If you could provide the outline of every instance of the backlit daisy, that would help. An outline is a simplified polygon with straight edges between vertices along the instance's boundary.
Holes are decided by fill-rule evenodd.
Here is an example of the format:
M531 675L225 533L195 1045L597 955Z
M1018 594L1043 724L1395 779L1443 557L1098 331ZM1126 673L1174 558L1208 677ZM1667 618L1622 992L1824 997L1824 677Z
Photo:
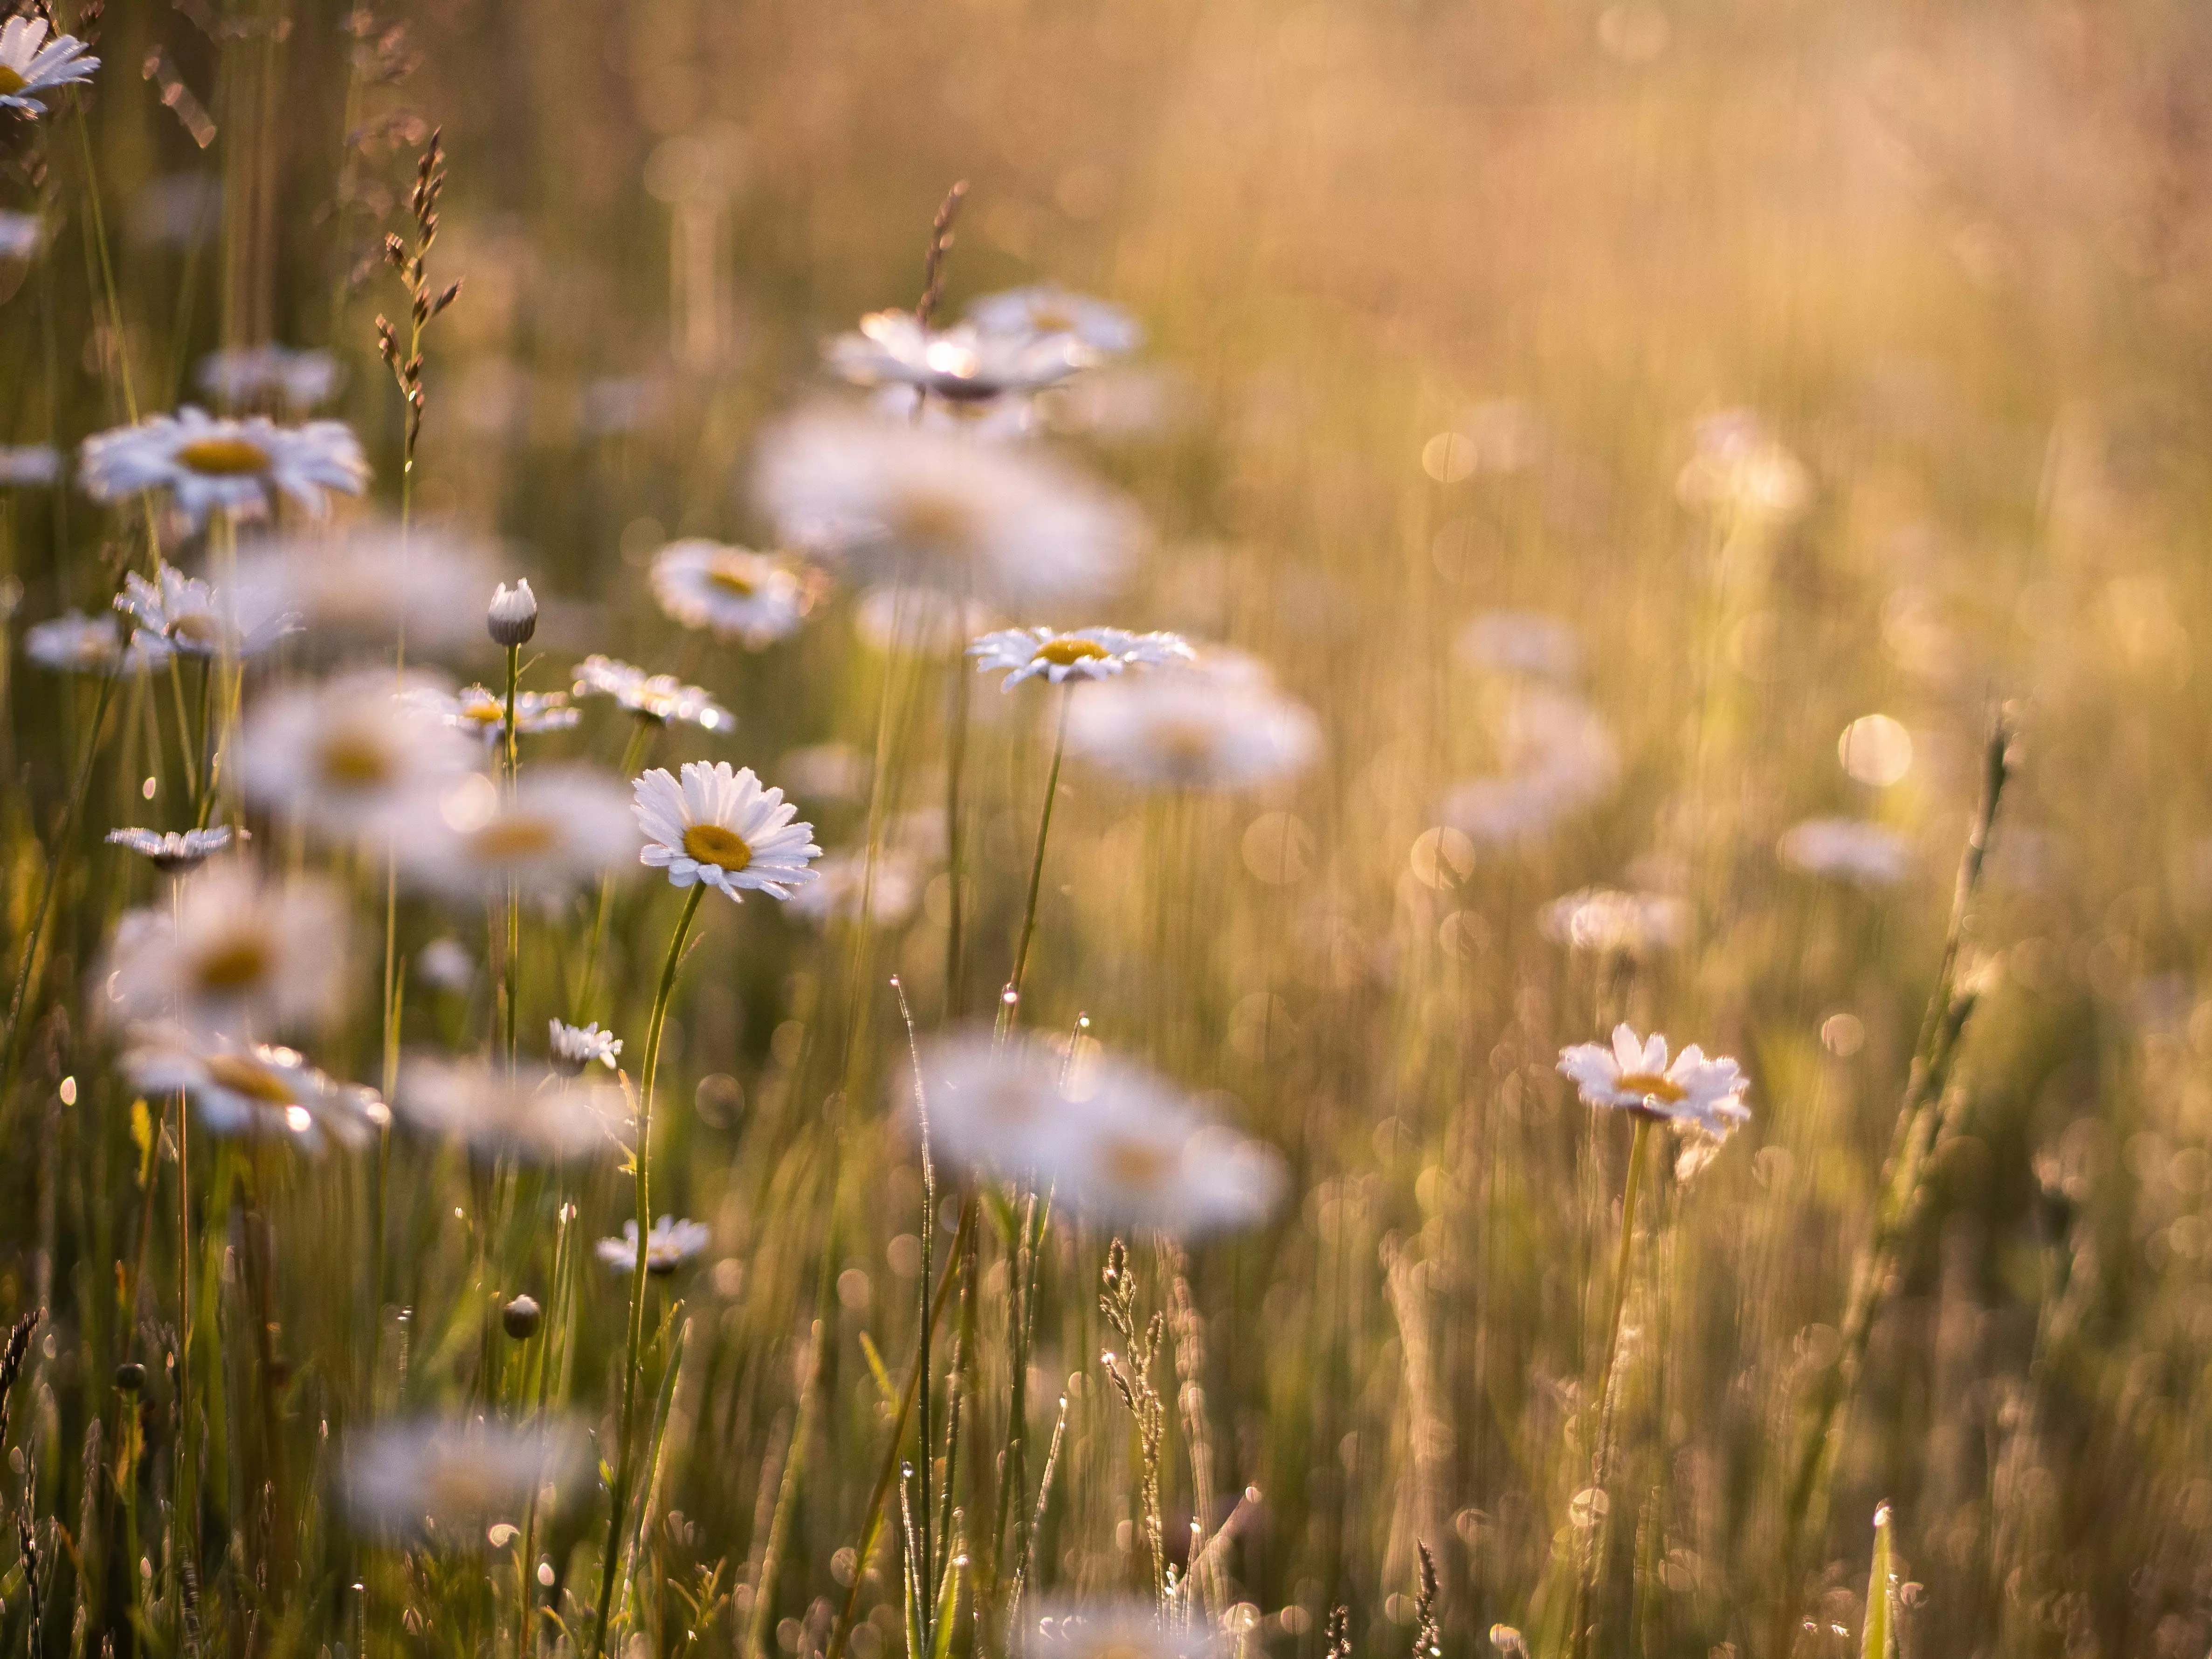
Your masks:
M357 644L384 653L404 634L410 661L423 653L478 647L483 638L481 602L492 583L490 551L473 540L434 526L412 526L404 535L396 525L373 521L332 534L286 535L240 550L233 582L241 611L249 614L297 613L319 646Z
M1561 1049L1559 1070L1577 1084L1582 1100L1590 1106L1635 1112L1723 1137L1752 1115L1741 1098L1748 1084L1733 1059L1707 1060L1696 1044L1687 1046L1669 1063L1668 1041L1659 1033L1640 1040L1626 1024L1615 1027L1610 1046L1588 1042Z
M1548 939L1573 950L1601 953L1640 954L1678 947L1686 936L1691 916L1686 902L1669 895L1624 891L1595 886L1580 890L1546 904L1539 913L1539 931Z
M1869 888L1895 885L1905 878L1911 869L1910 848L1903 836L1887 827L1868 821L1838 817L1822 817L1801 822L1784 833L1778 843L1778 855L1786 866L1808 874L1841 880Z
M1113 628L1088 628L1063 633L1045 626L1001 629L976 639L966 653L977 660L978 672L1006 672L1002 690L1009 691L1024 680L1042 675L1055 685L1073 679L1104 679L1135 665L1152 665L1194 658L1192 648L1176 635L1158 632L1140 635Z
M63 472L60 452L48 444L21 446L0 446L0 487L37 487L52 485L58 481Z
M784 800L781 788L763 788L750 767L735 771L726 763L686 763L679 780L663 769L652 769L635 781L635 813L647 842L639 855L641 864L665 870L672 885L684 889L702 881L741 902L744 890L762 890L780 900L817 878L809 865L823 850L812 842L812 824L794 821L796 808Z
M335 421L317 421L298 427L280 426L258 415L242 420L214 417L187 405L173 416L162 414L88 438L82 446L79 482L94 498L109 502L145 489L167 489L184 519L197 528L212 510L251 516L266 511L271 491L283 494L317 517L326 510L325 491L360 495L369 474L359 441L349 428Z
M562 1076L579 1076L595 1061L609 1070L616 1069L623 1044L621 1041L593 1023L579 1029L556 1018L549 1021L549 1058L553 1069Z
M10 108L34 116L46 112L42 96L64 85L88 82L101 60L89 56L87 44L73 36L60 34L47 42L48 23L42 19L17 15L0 27L0 108Z
M646 1238L647 1273L659 1277L674 1273L678 1267L703 1251L711 1240L711 1231L704 1224L665 1215L654 1222ZM635 1218L624 1222L623 1238L601 1238L595 1249L600 1260L617 1271L635 1272L638 1246L638 1227Z
M573 691L577 696L608 696L634 714L662 723L678 722L696 725L710 731L726 732L734 729L736 718L702 688L683 684L669 674L649 675L633 665L595 653L574 666Z
M1216 1659L1224 1646L1204 1624L1176 1622L1164 1629L1156 1605L1125 1598L1103 1601L1046 1602L1036 1616L1024 1620L1024 1632L1016 1659Z
M653 556L650 579L656 599L665 613L684 627L709 629L720 637L737 639L756 650L797 631L810 605L805 581L786 562L765 555L699 538L670 543Z
M496 1525L520 1526L535 1500L548 1513L547 1494L588 1482L592 1465L587 1441L580 1431L559 1420L514 1425L477 1419L384 1424L354 1435L346 1446L338 1483L342 1501L353 1526L363 1532L432 1541L448 1548L481 1547Z
M316 684L291 687L268 694L249 709L240 731L239 777L249 800L301 820L332 840L356 840L389 831L393 818L440 799L480 757L476 745L409 704L389 670L367 670Z
M398 1117L427 1133L460 1139L487 1158L512 1155L541 1161L613 1153L630 1120L626 1097L618 1085L568 1080L555 1071L526 1066L512 1074L505 1064L418 1054L404 1061L392 1104Z
M1252 787L1296 775L1315 762L1322 748L1319 725L1310 710L1261 678L1180 670L1104 683L1069 705L1066 733L1069 752L1133 784L1156 788L1230 789Z
M920 903L923 869L913 855L886 848L871 862L865 848L825 855L814 867L815 881L793 893L790 902L791 914L819 927L836 920L858 920L865 914L876 927L895 928L910 919Z
M247 656L258 654L303 625L296 614L245 612L229 592L219 595L210 585L165 563L158 569L158 581L150 581L135 571L125 574L125 587L114 601L117 611L130 617L137 630L157 636L179 653L204 659L222 655Z
M128 1019L177 1019L196 1030L246 1038L319 1025L342 1013L349 989L348 911L338 889L319 878L265 883L247 864L219 860L174 890L171 904L125 914L106 956L104 998L116 1016Z
M833 371L860 386L905 384L956 402L986 400L1007 392L1030 392L1062 380L1093 362L1094 353L1071 332L984 333L969 325L934 331L905 311L888 310L863 317L857 331L841 336L825 347L825 359Z
M499 896L512 888L534 897L556 898L635 858L638 842L629 801L618 781L584 768L557 767L527 769L510 795L481 774L464 776L409 822L393 825L392 846L401 875L410 883L456 897Z
M411 686L401 697L405 705L491 746L506 736L507 707L503 695L478 684L452 692L433 685ZM518 691L515 704L515 725L520 734L533 735L571 728L578 724L581 716L563 692L541 693Z
M118 619L113 614L89 617L73 611L62 617L33 625L25 631L24 648L30 659L41 666L59 672L105 674L120 670L128 672L163 667L173 655L167 644L157 636L142 632L133 632L126 647Z
M220 350L202 358L195 376L201 389L222 405L229 406L272 401L294 412L303 412L325 403L336 393L342 378L341 366L329 352L310 349L294 349L273 343Z
M167 833L137 828L111 830L105 840L108 842L143 857L165 873L177 873L195 868L208 858L227 848L244 834L227 825Z
M290 1048L200 1035L179 1025L168 1024L135 1028L121 1064L133 1087L147 1093L180 1091L191 1095L207 1129L222 1135L289 1135L311 1149L319 1149L325 1136L357 1147L391 1121L389 1111L373 1091L332 1079Z
M1072 337L1094 355L1119 355L1135 350L1143 342L1143 329L1128 312L1109 302L1045 283L989 295L973 302L965 312L965 320L985 337L1019 338L1059 336Z
M1501 769L1492 775L1468 781L1448 793L1440 811L1442 819L1480 844L1497 845L1533 838L1605 799L1619 781L1619 746L1602 717L1578 696L1542 685L1528 685L1519 690L1505 705L1498 722L1497 742Z

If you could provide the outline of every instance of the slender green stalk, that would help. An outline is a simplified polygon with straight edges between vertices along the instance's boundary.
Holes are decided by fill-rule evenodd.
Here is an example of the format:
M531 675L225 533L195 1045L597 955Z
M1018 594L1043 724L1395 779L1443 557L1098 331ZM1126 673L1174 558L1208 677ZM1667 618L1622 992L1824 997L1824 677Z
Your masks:
M586 1019L610 911L614 876L611 871L602 874L599 885L593 918L580 982L572 1006L571 1023L581 1025ZM638 715L626 745L618 775L625 778L634 777L645 758L659 725L645 715Z
M1034 852L1022 926L1007 990L999 1014L999 1035L1003 1038L1017 1011L1035 929L1048 841L1064 757L1068 712L1075 684L1072 680L1063 689L1054 750Z
M961 799L970 714L970 678L965 657L957 654L952 658L946 769L945 821L950 904L945 958L945 1012L947 1021L957 1021L964 1012L963 986L964 928L963 892L964 855ZM967 638L967 608L963 600L957 611L960 638Z
M505 897L505 941L503 967L503 1039L510 1074L516 1065L520 980L520 889L510 881ZM519 737L516 717L520 647L517 645L507 647L504 755L509 796L512 800L519 791Z

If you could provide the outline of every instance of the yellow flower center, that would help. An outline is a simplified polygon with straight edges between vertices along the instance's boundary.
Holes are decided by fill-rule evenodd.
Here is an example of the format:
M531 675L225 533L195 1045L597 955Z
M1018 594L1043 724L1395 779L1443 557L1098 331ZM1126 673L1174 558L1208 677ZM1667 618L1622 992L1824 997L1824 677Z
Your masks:
M720 825L704 823L690 826L683 836L684 852L701 865L712 865L732 873L744 870L751 862L752 850L741 836Z
M734 560L719 561L708 570L708 580L714 586L741 599L750 599L757 592L758 587L743 566Z
M1083 660L1104 659L1112 655L1108 650L1093 641L1064 636L1049 641L1036 650L1032 659L1065 667Z
M1165 763L1171 770L1202 774L1213 760L1217 746L1217 732L1209 724L1191 716L1169 716L1158 720L1151 734Z
M557 848L561 838L558 825L544 818L517 813L498 818L476 832L471 839L471 847L478 857L490 862L514 861L540 856Z
M1671 1104L1679 1103L1686 1097L1686 1090L1659 1073L1624 1073L1618 1080L1617 1088L1622 1092L1632 1092L1644 1097L1656 1099Z
M233 437L213 437L197 441L183 447L176 453L176 460L189 470L208 476L236 477L264 473L271 465L270 458L264 449L242 439Z
M264 981L272 969L271 954L264 939L257 934L238 933L227 938L199 955L194 964L194 975L202 990L219 994L240 991Z
M342 730L331 734L319 747L318 760L320 776L330 784L346 788L370 788L387 781L393 770L391 757L385 747L366 733Z
M4 64L0 64L0 95L10 95L21 92L27 83L25 78L20 72Z
M901 540L937 549L955 549L972 538L975 515L969 502L946 491L927 487L914 487L903 491L892 504L888 516L890 531Z
M1077 331L1077 320L1070 312L1052 304L1038 304L1030 308L1031 326L1039 332L1048 333Z
M1173 1152L1152 1144L1133 1139L1116 1138L1108 1141L1102 1158L1109 1179L1121 1187L1147 1188L1161 1184L1176 1161Z
M206 1073L217 1085L228 1091L272 1106L288 1106L295 1103L295 1093L273 1070L258 1062L239 1056L222 1054L209 1057L204 1063Z

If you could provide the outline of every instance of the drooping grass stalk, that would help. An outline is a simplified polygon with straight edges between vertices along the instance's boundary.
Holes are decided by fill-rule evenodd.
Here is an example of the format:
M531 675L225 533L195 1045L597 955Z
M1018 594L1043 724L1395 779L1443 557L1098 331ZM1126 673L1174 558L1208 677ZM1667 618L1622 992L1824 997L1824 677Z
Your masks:
M670 943L650 1014L641 1076L635 1158L637 1235L623 1382L617 1474L611 1495L611 1512L590 1654L604 1654L623 1537L623 1522L635 1469L635 1410L649 1257L650 1209L650 1132L659 1052L667 1008L687 939L707 884L696 882L688 894Z
M1068 710L1075 684L1072 679L1063 688L1055 734L1054 747L1036 840L1022 924L1008 987L1008 996L1001 1000L998 1034L1003 1040L1017 1012L1034 933L1048 842L1064 757Z

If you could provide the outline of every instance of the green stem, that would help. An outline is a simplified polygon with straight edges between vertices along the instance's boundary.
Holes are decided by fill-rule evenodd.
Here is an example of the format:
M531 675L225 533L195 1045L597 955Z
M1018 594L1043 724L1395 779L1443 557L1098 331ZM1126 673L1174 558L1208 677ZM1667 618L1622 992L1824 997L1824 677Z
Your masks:
M516 1066L520 967L520 898L518 888L511 882L506 893L504 970L504 1042L510 1074ZM520 645L507 647L504 750L510 800L514 799L519 789L519 736L515 720L520 667Z
M1073 691L1072 680L1063 690L1054 752L1036 842L1021 932L1007 991L999 1015L999 1035L1003 1037L1015 1014L1024 979L1027 963L1034 934L1048 841L1064 757L1068 712Z

